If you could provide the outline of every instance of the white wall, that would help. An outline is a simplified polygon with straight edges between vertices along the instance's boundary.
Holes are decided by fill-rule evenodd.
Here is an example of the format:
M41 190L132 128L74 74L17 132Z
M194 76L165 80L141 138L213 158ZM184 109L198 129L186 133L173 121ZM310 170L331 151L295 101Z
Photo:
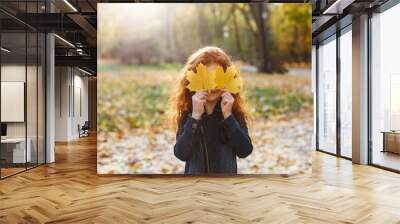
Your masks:
M73 94L75 94L76 95L72 96L74 100L74 106L72 109L72 115L71 125L72 129L71 132L72 136L77 137L78 137L79 133L78 132L78 124L83 125L85 121L88 121L88 78L80 75L83 74L79 72L79 75L75 75L77 70L75 70L74 81L73 86L74 84L74 90Z
M67 141L79 138L78 124L82 126L88 119L88 78L82 75L85 75L75 68L69 67L56 67L56 76L55 107L55 129L56 127L55 138L56 141Z
M2 65L1 68L1 81L18 81L25 82L26 69L25 65ZM7 136L10 137L25 137L25 123L23 122L10 122L12 123L7 123ZM1 108L1 110L7 110L7 108Z
M68 92L69 92L68 88L70 83L69 68L65 67L56 67L55 70L55 141L68 141L68 128L69 128L68 124L69 110L68 112L69 105L68 101L69 99Z
M27 69L28 74L29 74L34 71L36 73L35 67L29 66L27 68L23 65L2 65L1 68L1 81L11 81L26 82L25 78L26 74L26 69ZM10 137L25 137L25 122L7 122L7 136ZM29 91L27 94L28 97L36 97L36 88L35 91L31 93ZM33 119L32 114L28 114L28 121L34 120ZM7 110L7 108L1 108L1 110ZM33 101L27 99L29 103L30 102Z

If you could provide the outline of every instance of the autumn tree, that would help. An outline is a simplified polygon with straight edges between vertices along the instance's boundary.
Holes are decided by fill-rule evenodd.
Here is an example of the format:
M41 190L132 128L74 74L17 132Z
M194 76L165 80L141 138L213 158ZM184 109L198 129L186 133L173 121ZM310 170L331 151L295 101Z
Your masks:
M107 12L114 20L107 20L103 18L99 18L100 27L106 27L99 31L100 54L109 57L119 57L125 63L153 64L172 63L184 63L189 55L198 49L207 45L213 45L223 48L235 61L239 60L248 65L257 67L259 72L268 73L284 73L286 64L301 62L310 63L311 41L311 8L309 4L283 4L249 3L221 4L214 3L210 4L190 4L186 5L174 4L152 6L153 15L139 10L134 11L135 7L129 9L132 13L123 17L110 10Z

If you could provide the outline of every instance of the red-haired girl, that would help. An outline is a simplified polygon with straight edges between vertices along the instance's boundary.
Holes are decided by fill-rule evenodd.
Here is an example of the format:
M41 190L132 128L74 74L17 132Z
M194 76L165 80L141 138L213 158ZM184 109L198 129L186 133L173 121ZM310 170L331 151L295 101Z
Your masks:
M232 65L231 60L227 54L219 48L215 47L206 47L199 50L189 57L184 69L176 91L173 96L173 123L177 132L174 153L177 158L185 162L185 174L226 173L237 174L237 157L244 158L251 154L253 148L251 140L249 136L247 124L249 119L249 115L246 109L243 98L240 93L232 94L227 91L221 90L202 91L192 92L187 87L189 83L186 76L189 70L196 72L197 65L201 63L206 66L208 70L214 70L216 66L220 66L225 70Z

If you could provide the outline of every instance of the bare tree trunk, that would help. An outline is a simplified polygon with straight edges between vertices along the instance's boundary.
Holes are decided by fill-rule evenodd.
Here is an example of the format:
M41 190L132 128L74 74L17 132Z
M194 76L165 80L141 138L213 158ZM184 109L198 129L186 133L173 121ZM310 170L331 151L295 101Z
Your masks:
M169 8L166 8L166 33L166 48L169 56L167 56L166 60L167 62L171 62L175 59L176 55L174 43L174 29L175 27L173 23L174 19L173 20L174 11L175 11L173 7Z
M250 8L240 7L240 12L241 10L242 15L245 20L247 24L247 28L251 33L253 37L253 39L256 44L250 44L250 46L248 46L248 49L252 49L249 51L252 53L250 58L248 58L250 62L256 62L258 59L258 50L257 52L258 44L258 38L257 29L256 29L252 26L252 22L251 13L247 10L245 10ZM256 64L258 63L254 63Z
M272 37L269 30L268 19L267 19L269 11L267 5L262 3L252 3L248 5L250 6L250 11L255 23L257 28L257 32L254 39L257 46L258 64L258 68L260 72L270 73L279 72L285 72L281 62L278 57L278 55L273 55L272 46L273 46L272 41Z
M237 20L236 9L235 5L234 4L232 10L234 25L235 38L236 44L236 48L240 56L240 59L243 60L242 55L243 54L242 45L240 40L239 29L238 31L239 27Z
M198 30L200 38L200 41L201 45L206 45L204 44L209 43L209 33L207 29L208 29L208 21L205 16L203 8L200 7L198 11L198 24L199 30Z
M230 19L234 10L234 5L232 5L232 6L226 15L222 15L225 10L220 10L222 9L218 6L211 5L211 10L213 17L213 21L215 22L214 26L214 30L216 37L217 43L222 46L224 43L224 28Z
M259 35L258 36L257 40L259 44L258 52L259 58L259 70L262 72L270 72L271 70L270 66L268 66L269 54L269 50L267 46L268 40L266 22L265 20L267 15L266 6L265 4L250 4L251 10L255 19Z

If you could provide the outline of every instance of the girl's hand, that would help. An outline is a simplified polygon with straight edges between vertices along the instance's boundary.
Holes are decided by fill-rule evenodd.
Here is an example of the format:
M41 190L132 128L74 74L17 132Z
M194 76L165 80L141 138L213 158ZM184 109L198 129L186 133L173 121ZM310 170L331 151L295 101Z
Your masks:
M234 97L229 93L230 92L224 91L221 96L222 97L221 104L221 108L224 119L228 118L232 113L232 109L234 101Z
M206 99L208 93L205 91L197 91L192 97L192 106L193 110L192 113L192 117L197 120L201 120L200 119L202 115L205 111L205 107Z

